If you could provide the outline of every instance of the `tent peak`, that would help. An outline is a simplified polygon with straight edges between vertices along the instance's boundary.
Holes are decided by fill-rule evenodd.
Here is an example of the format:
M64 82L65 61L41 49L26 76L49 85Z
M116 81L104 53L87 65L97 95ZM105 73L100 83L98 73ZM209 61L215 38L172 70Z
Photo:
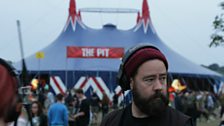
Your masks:
M75 0L70 0L69 10L69 14L66 25L64 29L65 32L71 22L72 25L70 26L72 26L74 31L75 31L75 28L77 24L77 22L81 22L81 14L80 10L77 14L76 8L76 4Z
M141 13L138 13L137 18L137 24L135 30L135 31L139 29L139 28L143 28L140 26L143 26L144 33L147 33L149 30L150 28L152 32L155 33L156 33L153 26L151 21L149 8L147 0L143 0L142 7L142 15L139 14Z
M73 18L72 19L73 24L75 21L76 15L77 17L76 9L76 5L75 0L70 0L69 13L69 17Z
M150 19L150 15L149 8L147 0L143 0L142 9L142 20L143 20L145 27L147 24L148 22L149 24Z

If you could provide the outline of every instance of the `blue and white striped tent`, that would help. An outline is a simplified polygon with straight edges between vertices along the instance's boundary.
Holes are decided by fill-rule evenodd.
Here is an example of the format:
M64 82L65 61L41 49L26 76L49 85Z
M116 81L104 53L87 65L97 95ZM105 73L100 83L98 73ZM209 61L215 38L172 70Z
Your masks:
M75 0L71 0L70 3L69 14L67 22L64 28L58 38L45 48L39 51L44 53L45 57L39 62L34 53L30 56L25 59L28 71L31 73L39 73L39 69L42 74L47 74L50 76L58 76L63 84L68 88L73 88L77 84L83 87L87 91L90 87L94 90L104 91L107 90L106 93L111 95L117 87L116 79L116 75L121 61L119 58L67 58L67 47L78 47L123 48L124 51L133 46L139 43L150 43L156 46L164 53L168 60L169 64L169 76L170 80L177 78L181 79L183 83L189 84L189 87L193 89L200 89L204 88L206 91L207 87L199 85L203 85L203 83L212 85L219 82L221 75L217 73L202 67L194 63L175 52L171 49L172 45L167 46L159 37L156 31L153 26L150 16L147 0L143 0L142 14L138 13L138 17L136 25L132 28L128 30L121 30L117 29L115 25L110 24L104 25L102 29L93 29L87 26L82 22L80 13L76 12ZM21 70L21 62L14 64L17 69ZM102 86L103 82L107 87ZM194 79L198 81L187 81L190 80L194 80ZM96 84L95 88L94 88L93 84ZM87 82L89 82L85 88Z

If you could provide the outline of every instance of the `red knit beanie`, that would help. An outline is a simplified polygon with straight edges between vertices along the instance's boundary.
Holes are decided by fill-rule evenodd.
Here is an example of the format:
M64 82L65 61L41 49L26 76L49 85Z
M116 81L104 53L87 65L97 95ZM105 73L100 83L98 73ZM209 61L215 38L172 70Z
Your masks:
M142 64L146 61L154 59L158 59L162 61L163 62L164 62L166 68L168 71L168 63L165 56L157 49L156 49L152 47L145 47L147 48L143 48L136 51L138 52L136 52L132 55L131 56L128 60L124 66L125 70L125 73L128 79L133 76L133 75L141 64Z
M10 106L16 94L16 90L17 84L16 86L17 81L16 78L11 75L8 70L4 66L0 64L0 117L2 117L4 113L4 112L8 106Z

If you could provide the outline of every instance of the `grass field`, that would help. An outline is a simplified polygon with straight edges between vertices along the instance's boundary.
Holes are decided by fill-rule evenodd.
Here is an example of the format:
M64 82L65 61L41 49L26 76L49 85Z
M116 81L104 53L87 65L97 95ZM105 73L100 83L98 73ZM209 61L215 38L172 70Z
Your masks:
M197 120L197 126L219 126L219 125L221 121L221 120L218 116L215 118L211 119L208 121L206 121L203 117L201 120ZM217 113L217 115L218 115L218 114Z
M214 119L216 120L211 120L208 122L204 120L203 121L199 121L197 122L197 126L219 126L220 120L221 119Z
M197 122L197 126L219 126L219 125L221 121L221 119L219 117L220 109L222 108L217 108L214 112L216 115L216 117L212 116L213 118L214 119L209 119L209 121L206 121L205 118L202 118L200 121L198 118Z

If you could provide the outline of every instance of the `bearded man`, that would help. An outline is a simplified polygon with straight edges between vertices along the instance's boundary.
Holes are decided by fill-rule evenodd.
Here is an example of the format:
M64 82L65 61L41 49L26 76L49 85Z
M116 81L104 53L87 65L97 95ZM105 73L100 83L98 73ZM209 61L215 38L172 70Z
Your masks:
M22 108L22 100L19 96L18 93L19 81L16 70L5 60L0 58L0 126L7 126L9 122L14 122L14 126L18 125L17 124L17 120L21 112Z
M123 91L130 89L132 92L133 99L131 104L120 110L114 111L107 115L102 121L101 126L193 126L192 120L187 116L176 110L168 106L167 88L167 84L168 64L167 60L163 53L157 48L154 46L146 44L141 44L129 49L124 56L122 60L118 74L118 84L122 87Z

